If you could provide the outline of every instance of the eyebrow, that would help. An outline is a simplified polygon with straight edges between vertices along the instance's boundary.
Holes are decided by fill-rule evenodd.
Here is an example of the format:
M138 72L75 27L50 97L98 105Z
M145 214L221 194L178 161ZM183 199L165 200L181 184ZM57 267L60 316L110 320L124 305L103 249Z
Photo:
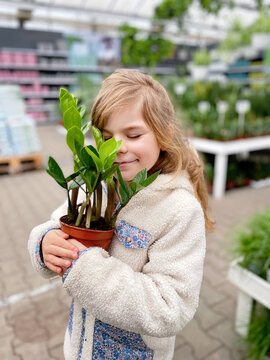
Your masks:
M139 125L137 126L133 126L127 127L123 129L124 131L135 130L142 130L143 128L143 127ZM105 128L103 128L102 131L104 132L111 133L110 131Z

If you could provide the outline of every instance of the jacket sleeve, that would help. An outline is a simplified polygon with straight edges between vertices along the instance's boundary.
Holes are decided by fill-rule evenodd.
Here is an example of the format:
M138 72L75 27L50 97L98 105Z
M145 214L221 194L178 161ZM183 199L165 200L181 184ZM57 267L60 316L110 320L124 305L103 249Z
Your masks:
M185 326L194 316L198 303L203 270L203 264L205 252L205 228L203 212L198 202L192 196L193 200L171 220L165 234L153 243L148 250L148 261L140 272L136 272L128 265L118 259L112 257L104 250L100 248L91 248L81 254L63 279L65 289L73 297L87 310L100 320L120 328L146 335L161 337L173 336Z
M43 261L40 247L43 238L47 232L53 229L59 229L60 227L59 218L66 213L67 206L67 202L64 203L52 213L50 220L33 228L29 236L28 245L28 249L33 267L42 277L47 278L52 278L58 276L53 272L47 268Z

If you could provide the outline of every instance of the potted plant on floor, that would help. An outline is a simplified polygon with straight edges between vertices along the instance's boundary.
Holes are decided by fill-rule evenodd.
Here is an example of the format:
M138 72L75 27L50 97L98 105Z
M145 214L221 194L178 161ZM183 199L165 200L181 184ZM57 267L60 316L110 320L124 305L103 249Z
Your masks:
M147 177L147 170L145 169L138 173L128 185L123 179L119 167L115 162L117 153L121 145L121 141L117 141L113 138L105 141L103 136L99 129L91 125L91 123L84 120L84 116L85 110L84 106L77 107L78 100L71 95L66 89L61 88L59 97L63 118L64 125L67 131L66 138L66 142L73 155L73 161L74 171L70 175L66 177L57 162L49 156L47 171L61 187L65 189L67 193L68 207L66 215L60 218L60 222L62 230L88 247L93 246L100 246L107 250L110 244L118 214L123 207L126 206L130 199L142 189L152 183L158 175L159 171ZM103 217L101 216L102 202L102 183L106 184L107 202L105 213ZM97 147L91 145L85 146L84 141L85 135L91 129ZM119 204L117 208L113 207L116 193L119 200ZM78 196L79 188L84 193L83 200ZM116 185L114 173L117 173L117 178L120 186Z
M229 273L229 279L239 290L237 305L236 320L236 331L244 337L245 342L249 345L248 358L258 360L269 359L270 353L270 208L265 211L255 215L245 227L245 230L238 231L234 243L234 251L235 260L231 263Z

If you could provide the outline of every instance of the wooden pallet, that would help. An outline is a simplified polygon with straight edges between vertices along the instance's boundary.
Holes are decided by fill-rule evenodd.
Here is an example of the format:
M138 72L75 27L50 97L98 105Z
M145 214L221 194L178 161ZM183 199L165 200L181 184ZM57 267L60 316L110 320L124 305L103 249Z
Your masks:
M43 168L42 167L42 155L39 153L32 153L34 154L29 154L20 156L0 157L0 174L16 174L24 171Z

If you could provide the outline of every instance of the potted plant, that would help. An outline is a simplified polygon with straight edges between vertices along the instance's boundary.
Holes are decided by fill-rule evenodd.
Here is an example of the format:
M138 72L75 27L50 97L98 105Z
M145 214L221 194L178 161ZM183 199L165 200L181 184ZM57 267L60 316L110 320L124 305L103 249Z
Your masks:
M258 50L263 50L269 47L270 43L270 15L268 14L261 14L254 23L250 26L250 30L252 31L252 37L251 41L252 47Z
M208 65L209 65L211 61L211 57L207 49L201 49L193 54L193 62L189 66L193 80L197 81L206 79L206 78L208 71Z
M86 246L100 246L107 250L110 244L118 214L123 207L126 206L130 199L142 189L152 183L158 175L159 171L148 177L146 168L139 172L129 184L123 180L118 164L114 164L117 152L120 149L121 141L117 141L113 138L106 141L98 128L91 126L91 122L84 121L85 106L78 106L78 100L74 97L65 89L61 87L59 96L61 109L63 114L63 122L67 131L66 138L66 142L73 155L73 172L66 177L57 162L49 156L47 171L61 187L65 189L67 193L68 206L66 215L60 218L61 227L64 232L77 239ZM102 202L102 183L106 183L107 201L105 213L103 217L101 216ZM85 146L84 143L85 134L91 129L97 147L91 145ZM119 200L119 205L115 210L114 205L116 193ZM80 188L84 196L82 201L78 195ZM115 173L117 173L118 187L116 184Z
M267 208L266 210L257 214L249 221L244 230L237 231L234 241L234 247L233 252L235 259L230 265L229 276L230 281L239 289L236 320L236 330L242 335L249 346L247 358L259 360L266 359L270 354L270 212Z

